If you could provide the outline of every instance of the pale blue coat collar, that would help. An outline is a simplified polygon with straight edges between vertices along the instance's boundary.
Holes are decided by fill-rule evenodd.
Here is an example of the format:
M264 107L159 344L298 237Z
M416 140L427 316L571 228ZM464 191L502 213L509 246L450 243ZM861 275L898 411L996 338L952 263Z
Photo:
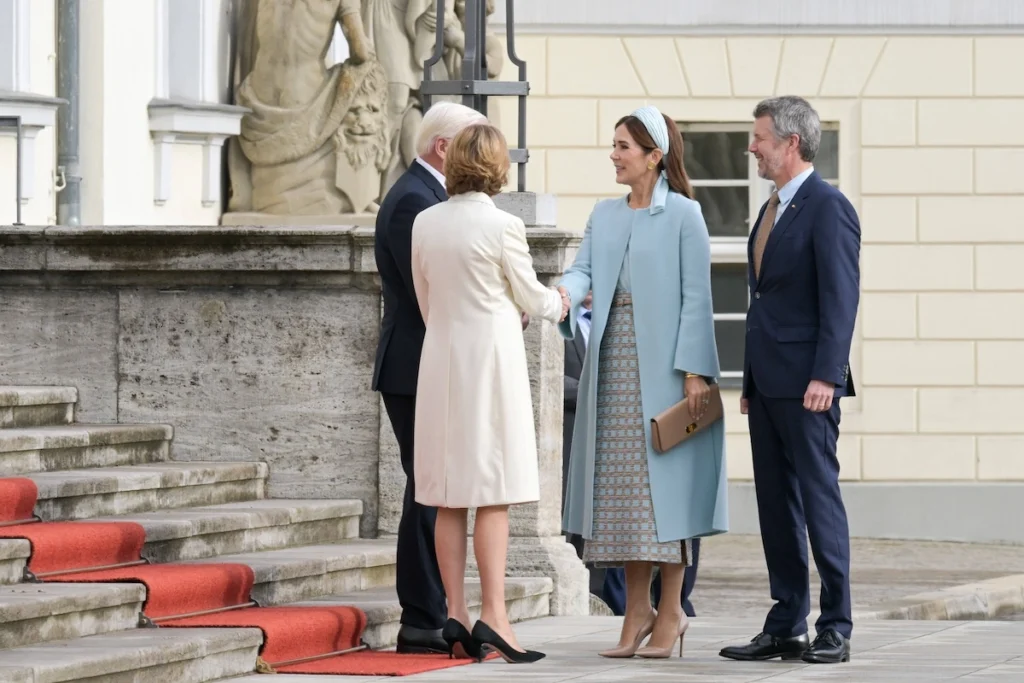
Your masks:
M653 190L650 204L648 208L650 215L655 215L661 213L665 208L670 189L666 172L662 171ZM629 198L629 194L623 199L628 208Z

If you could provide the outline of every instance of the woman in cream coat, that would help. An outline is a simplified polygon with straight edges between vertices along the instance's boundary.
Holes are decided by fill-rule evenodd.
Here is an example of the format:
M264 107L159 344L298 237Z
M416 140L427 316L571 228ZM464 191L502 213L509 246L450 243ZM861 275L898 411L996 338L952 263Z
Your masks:
M522 220L496 208L491 198L505 185L509 166L507 145L499 130L485 123L467 128L455 137L448 148L444 168L449 200L423 211L415 220L412 236L412 273L416 295L426 326L419 373L415 420L414 473L417 503L438 508L434 540L450 617L442 633L455 654L479 657L483 646L494 649L511 661L535 661L544 655L519 650L505 611L504 585L508 536L508 506L540 499L535 432L521 313L553 322L562 321L569 307L568 299L539 283L533 269ZM481 618L471 632L464 594L468 508L477 508L473 543L481 577L483 599Z

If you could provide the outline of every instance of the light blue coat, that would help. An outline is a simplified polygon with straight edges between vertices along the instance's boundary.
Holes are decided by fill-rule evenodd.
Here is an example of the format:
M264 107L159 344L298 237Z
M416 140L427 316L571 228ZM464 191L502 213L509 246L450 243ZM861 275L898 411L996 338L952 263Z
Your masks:
M559 329L567 339L575 336L578 307L590 289L593 293L592 327L580 382L568 477L563 527L568 532L592 538L597 385L599 352L616 286L628 247L630 276L651 490L658 541L667 542L727 532L727 480L724 447L724 419L666 453L657 453L651 446L650 419L684 398L684 371L717 380L720 371L714 332L710 280L710 244L707 228L698 203L672 191L662 198L657 196L649 209L632 210L624 198L600 201L593 210L573 266L565 273L560 284L567 288L573 308Z

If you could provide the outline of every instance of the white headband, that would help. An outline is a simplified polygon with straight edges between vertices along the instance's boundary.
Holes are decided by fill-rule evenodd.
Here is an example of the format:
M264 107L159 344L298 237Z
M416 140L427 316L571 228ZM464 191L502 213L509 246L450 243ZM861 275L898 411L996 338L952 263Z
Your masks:
M670 149L670 141L668 129L663 114L655 107L650 105L635 110L631 115L641 121L657 145L664 155L668 156Z

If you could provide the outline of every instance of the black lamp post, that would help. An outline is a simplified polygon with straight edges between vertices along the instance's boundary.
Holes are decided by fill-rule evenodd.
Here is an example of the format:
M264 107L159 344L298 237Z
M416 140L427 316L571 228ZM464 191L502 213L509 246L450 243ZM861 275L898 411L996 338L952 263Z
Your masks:
M442 59L444 50L445 0L437 0L437 23L434 53L425 63L421 89L424 111L430 108L434 96L461 95L463 104L487 116L488 96L513 96L518 98L518 136L517 149L510 149L510 161L518 166L518 190L524 193L526 185L526 164L530 155L526 146L526 98L529 92L529 85L526 74L526 63L516 55L514 40L514 0L506 0L506 47L509 60L519 68L519 79L515 81L495 81L487 79L486 44L486 0L465 0L465 47L460 80L431 80L432 67Z

